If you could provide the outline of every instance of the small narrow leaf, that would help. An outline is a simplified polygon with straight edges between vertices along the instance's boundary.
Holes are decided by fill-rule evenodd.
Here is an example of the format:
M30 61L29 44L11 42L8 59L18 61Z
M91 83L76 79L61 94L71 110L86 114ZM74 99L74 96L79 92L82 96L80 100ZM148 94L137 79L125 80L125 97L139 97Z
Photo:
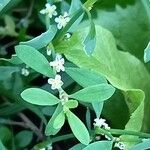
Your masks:
M147 62L150 60L150 41L144 51L144 61Z
M67 107L71 109L71 108L75 108L78 107L78 101L74 100L70 100L66 102L65 105Z
M91 55L93 52L95 48L96 44L96 31L94 22L91 20L90 23L90 29L88 34L86 38L85 39L84 43L85 47L84 46L85 52L88 54L86 55Z
M49 105L54 105L58 103L59 103L59 99L50 93L44 90L37 88L29 88L25 90L21 93L21 97L26 101L33 104L40 105L44 105L42 106Z
M36 37L33 39L29 41L23 42L19 43L23 45L28 45L33 47L37 49L40 49L44 47L49 44L54 37L57 31L57 30L56 26L52 25L54 26L50 26L48 30L49 31L47 31L44 33L43 33L37 37Z
M18 57L26 64L30 67L37 71L38 72L45 75L45 76L52 77L53 75L52 69L49 64L49 63L45 57L38 51L34 48L30 46L24 45L19 45L15 47L15 51L16 51Z
M95 142L89 145L82 150L100 150L98 149L105 150L112 150L112 142L110 141L97 141L99 142Z
M104 102L103 104L103 102L96 103L98 102L93 102L92 105L93 107L97 118L99 118L101 114L103 107Z
M112 86L108 84L98 84L100 85L96 85L85 88L71 95L70 96L70 97L78 100L81 101L90 103L95 102L100 102L104 101L108 99L114 94L115 90L116 89Z
M90 141L90 137L87 129L80 119L70 111L67 111L66 113L68 120L70 126L73 133L78 140L83 144L88 145Z
M55 118L53 126L55 129L59 129L64 125L65 121L65 115L63 111Z
M60 111L61 113L63 109L61 104L58 104L58 105L54 113L48 123L45 130L45 135L48 136L57 134L61 128L57 129L56 129L53 127L54 121L56 118L60 113Z
M107 81L104 76L98 74L91 71L87 69L79 68L66 68L66 70L65 70L68 75L80 85L83 87L86 87L99 84L106 83L107 83Z

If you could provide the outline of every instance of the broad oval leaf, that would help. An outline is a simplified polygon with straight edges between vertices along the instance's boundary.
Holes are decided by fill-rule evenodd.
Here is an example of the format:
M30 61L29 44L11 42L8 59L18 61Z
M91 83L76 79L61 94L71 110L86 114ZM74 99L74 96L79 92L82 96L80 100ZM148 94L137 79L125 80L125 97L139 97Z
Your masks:
M46 105L54 105L60 102L59 99L50 93L44 90L37 88L29 88L25 90L21 93L21 97L26 101L33 104L45 106Z
M43 54L42 54L34 48L30 46L24 45L19 45L15 47L15 51L16 51L18 57L26 64L30 67L37 71L38 72L45 75L45 76L52 77L53 75L52 69L49 64L49 63L46 58L45 58Z
M73 133L78 140L83 144L88 145L90 141L90 138L89 133L87 129L80 119L70 111L68 110L66 113L70 127Z
M66 68L65 70L68 75L72 77L71 78L75 80L77 83L83 87L86 87L99 84L103 83L107 83L107 81L104 76L101 75L93 72L87 69L79 68L73 68L69 67L71 68Z
M100 85L96 85L85 88L69 96L72 98L76 99L80 101L92 103L93 102L101 102L108 99L114 94L115 90L116 89L112 86L108 84L98 84Z
M112 150L112 142L110 141L97 141L99 142L95 142L89 145L82 150L99 150L97 149L106 150Z
M61 111L55 119L54 122L53 126L55 129L59 129L64 125L65 121L65 115L63 111Z

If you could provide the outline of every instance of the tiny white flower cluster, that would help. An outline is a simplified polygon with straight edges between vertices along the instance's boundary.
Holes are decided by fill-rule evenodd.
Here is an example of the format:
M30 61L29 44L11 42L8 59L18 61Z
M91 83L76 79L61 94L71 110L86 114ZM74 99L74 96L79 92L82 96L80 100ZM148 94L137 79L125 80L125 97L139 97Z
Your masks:
M66 26L66 25L70 20L69 14L66 12L64 12L64 14L59 16L55 18L55 22L57 23L57 28L60 29L61 29ZM41 14L45 14L49 16L49 18L53 18L52 17L57 15L56 6L54 5L52 5L48 3L46 4L45 5L46 8L41 10L40 12Z
M94 122L93 125L97 127L103 128L107 130L111 129L110 128L106 122L106 120L101 118L97 118L93 120L95 121Z
M26 67L21 69L21 74L24 76L28 76L30 73L27 66Z
M55 60L49 63L52 68L53 66L53 68L56 72L65 71L65 69L64 65L65 61L60 54L56 54ZM63 83L61 79L61 76L58 74L57 73L54 79L53 78L49 78L48 81L48 83L52 86L50 87L54 90L56 89L60 90L62 85L63 85Z
M46 3L45 6L46 8L41 10L40 12L41 14L45 14L49 16L49 18L52 18L52 16L56 16L57 14L56 10L56 6L55 5L51 5L48 3Z
M122 142L119 142L115 143L114 147L116 147L120 149L120 150L124 150L125 148L125 144Z

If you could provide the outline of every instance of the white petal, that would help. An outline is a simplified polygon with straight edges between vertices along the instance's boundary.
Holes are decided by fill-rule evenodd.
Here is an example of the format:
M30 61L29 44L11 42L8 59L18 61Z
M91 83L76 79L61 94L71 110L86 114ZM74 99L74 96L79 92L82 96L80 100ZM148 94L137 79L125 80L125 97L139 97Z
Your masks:
M49 78L48 81L49 84L53 84L54 80L55 79Z
M56 16L57 14L56 10L55 12L54 10L53 15Z
M60 29L63 27L62 24L57 24L57 28Z
M60 20L57 16L55 19L56 24L57 23L59 23L59 19Z
M48 3L46 3L45 6L47 8L51 8L51 5Z
M61 80L61 76L60 75L56 75L55 78L55 80Z
M43 8L40 12L41 14L45 14L46 12L45 8L44 10Z

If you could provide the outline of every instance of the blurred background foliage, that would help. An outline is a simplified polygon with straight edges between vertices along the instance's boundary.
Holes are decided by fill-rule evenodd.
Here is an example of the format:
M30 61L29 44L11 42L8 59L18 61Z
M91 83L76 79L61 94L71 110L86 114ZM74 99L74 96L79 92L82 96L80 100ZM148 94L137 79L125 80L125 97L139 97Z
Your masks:
M46 1L42 0L0 0L0 73L0 138L2 143L9 149L15 150L16 149L39 149L46 145L50 142L50 138L44 136L43 133L46 124L49 117L53 114L55 107L41 107L32 105L22 100L20 96L21 92L28 87L40 87L46 90L50 91L50 87L47 83L47 79L30 69L30 75L26 77L21 74L21 68L27 67L16 59L14 50L14 46L18 44L22 41L26 41L41 34L46 31L44 17L38 13L45 5ZM136 57L143 63L143 58L144 50L150 40L150 5L148 0L98 0L92 10L92 16L95 24L99 24L108 29L115 37L117 46L120 51L125 51L130 53ZM109 100L105 102L102 116L107 119L111 127L114 128L124 129L130 115L126 102L124 94L119 90ZM69 94L82 88L76 83L65 73L63 75L63 81L66 83L64 88ZM69 148L77 142L73 139L71 139L67 142L65 140L54 144L54 149L61 149L62 144L65 150ZM59 12L68 11L71 1L67 0L60 3L56 2ZM86 106L83 103L75 113L85 122L85 116L81 115L86 113ZM68 124L66 124L64 129L60 131L59 135L70 133L70 129L68 128ZM85 16L82 26L90 26ZM144 64L149 72L150 68L149 64ZM93 112L91 109L91 118L95 117ZM74 64L67 62L68 67ZM5 5L4 9L1 4ZM59 94L55 92L54 94ZM1 142L0 147L2 147Z

